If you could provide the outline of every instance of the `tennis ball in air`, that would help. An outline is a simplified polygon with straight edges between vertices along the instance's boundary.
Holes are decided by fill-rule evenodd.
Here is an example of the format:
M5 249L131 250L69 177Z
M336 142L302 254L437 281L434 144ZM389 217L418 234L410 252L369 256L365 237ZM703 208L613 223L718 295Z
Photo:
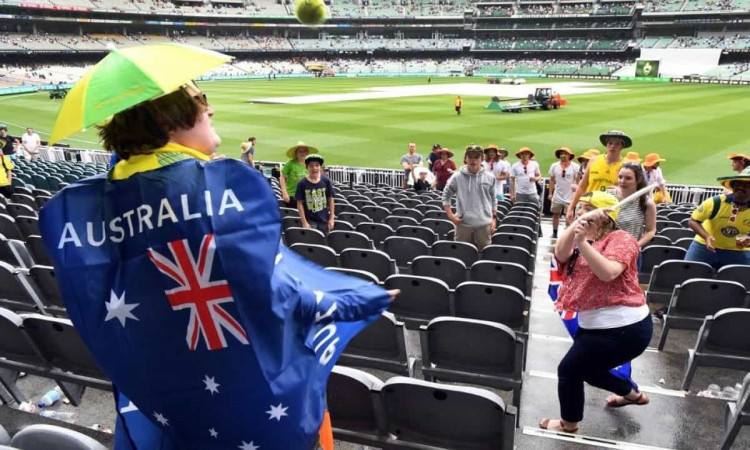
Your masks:
M300 23L307 25L318 25L322 23L326 20L326 7L323 0L296 0L295 7L295 14Z

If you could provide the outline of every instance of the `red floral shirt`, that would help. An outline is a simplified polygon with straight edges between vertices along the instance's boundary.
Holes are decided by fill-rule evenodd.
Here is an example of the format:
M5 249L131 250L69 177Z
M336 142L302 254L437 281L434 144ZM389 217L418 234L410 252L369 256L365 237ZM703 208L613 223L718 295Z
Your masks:
M645 297L638 280L637 261L640 249L637 240L624 231L616 230L591 245L606 258L610 260L619 262L626 266L625 270L616 278L610 282L603 281L596 277L585 258L581 254L577 257L572 270L572 274L568 275L568 268L573 259L563 264L558 262L558 272L562 277L563 281L556 306L558 310L571 310L584 311L615 306L623 306L638 307L645 304Z

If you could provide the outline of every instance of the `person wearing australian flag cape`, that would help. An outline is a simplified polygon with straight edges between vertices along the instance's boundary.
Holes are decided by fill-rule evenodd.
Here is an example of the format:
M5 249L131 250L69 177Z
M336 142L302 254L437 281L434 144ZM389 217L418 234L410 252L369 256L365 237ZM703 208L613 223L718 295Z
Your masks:
M69 317L117 392L116 450L226 450L314 449L325 411L325 388L330 371L349 340L387 309L393 294L365 281L323 270L280 245L281 219L274 194L263 175L237 160L211 158L220 141L211 125L212 109L195 85L189 85L118 113L100 131L106 149L116 151L121 160L107 175L88 178L69 186L50 200L40 214L40 225L45 245L51 255Z
M610 209L618 203L615 197L605 192L589 192L580 197L580 207L585 214L577 218L561 235L554 248L550 293L567 329L573 338L573 344L558 366L558 394L562 419L543 418L539 423L540 428L572 433L576 433L583 418L584 404L584 382L613 393L606 401L606 407L617 408L629 405L644 405L649 403L649 398L641 392L630 377L629 366L621 367L644 352L651 339L653 326L644 295L638 282L637 261L639 253L638 241L616 225L617 209Z

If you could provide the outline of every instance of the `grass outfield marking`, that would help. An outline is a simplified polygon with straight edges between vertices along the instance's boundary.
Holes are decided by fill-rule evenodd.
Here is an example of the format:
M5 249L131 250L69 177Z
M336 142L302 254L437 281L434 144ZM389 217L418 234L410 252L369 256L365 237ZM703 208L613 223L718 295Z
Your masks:
M494 96L506 99L524 99L533 94L536 88L542 86L546 87L551 86L562 95L571 95L616 92L624 90L612 88L613 83L598 83L576 82L556 83L552 85L547 82L537 82L524 85L509 85L465 83L425 85L419 86L402 86L361 88L360 92L265 98L254 99L250 102L265 104L287 104L296 105L382 99L442 95L482 96L488 99Z

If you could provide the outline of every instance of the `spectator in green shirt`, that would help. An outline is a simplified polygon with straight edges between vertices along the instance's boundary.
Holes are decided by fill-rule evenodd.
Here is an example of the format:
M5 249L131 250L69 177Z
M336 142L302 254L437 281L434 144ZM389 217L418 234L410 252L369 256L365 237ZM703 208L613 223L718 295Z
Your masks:
M294 198L299 181L306 176L306 172L305 159L308 154L315 154L319 153L318 149L310 146L301 141L287 150L286 155L290 159L283 167L281 171L280 182L283 200L288 207L296 209L297 205L295 198Z

